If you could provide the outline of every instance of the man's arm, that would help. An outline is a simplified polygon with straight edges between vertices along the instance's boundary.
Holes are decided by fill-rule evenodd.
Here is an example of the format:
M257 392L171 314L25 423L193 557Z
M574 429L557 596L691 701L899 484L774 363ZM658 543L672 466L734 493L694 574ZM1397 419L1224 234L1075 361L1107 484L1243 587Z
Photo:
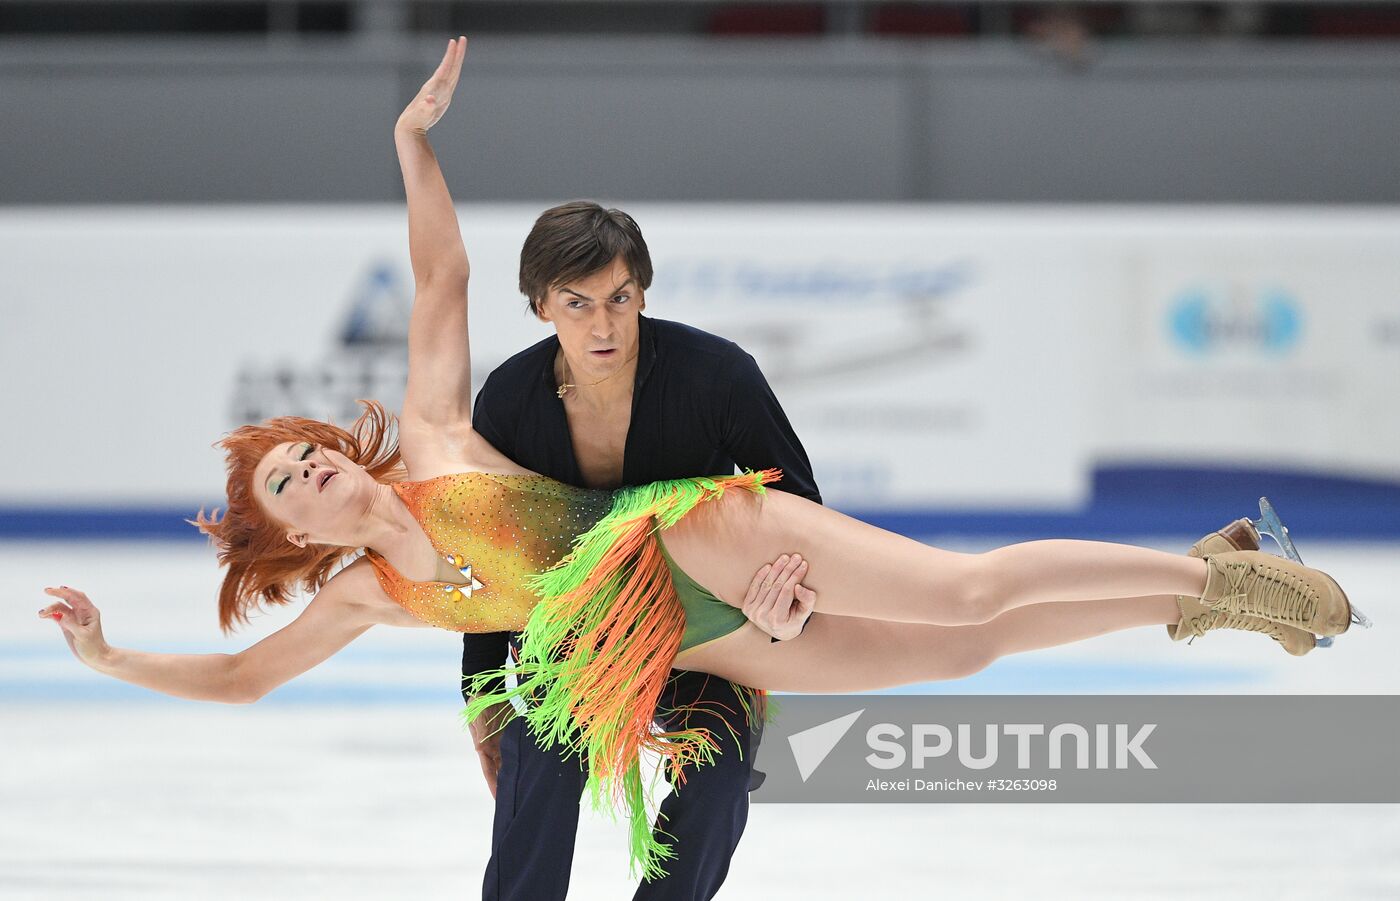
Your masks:
M772 486L818 503L822 502L807 454L777 399L753 357L736 345L728 367L729 398L722 425L723 445L737 465L745 469L781 468L784 477Z
M808 457L779 402L752 356L736 346L729 367L729 398L723 426L724 444L732 459L742 468L754 470L777 467L783 470L783 478L772 486L822 504ZM815 596L794 581L807 571L805 562L792 562L801 569L788 588L783 602L776 602L768 578L782 569L790 560L785 554L776 564L765 566L755 575L744 608L745 614L775 642L799 636L809 620ZM788 570L777 581L782 584L793 574Z
M509 632L497 632L493 633L465 633L462 661L462 679L461 690L464 700L469 702L472 696L468 689L472 678L481 673L500 668L505 661L508 649ZM496 688L504 687L498 684Z

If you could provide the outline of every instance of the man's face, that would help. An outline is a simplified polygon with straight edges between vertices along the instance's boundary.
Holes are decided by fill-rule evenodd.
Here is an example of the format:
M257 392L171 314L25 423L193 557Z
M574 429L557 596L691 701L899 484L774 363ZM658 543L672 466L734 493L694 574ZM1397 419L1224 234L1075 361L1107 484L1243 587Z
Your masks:
M551 289L537 311L540 320L553 323L565 355L576 379L593 382L615 373L636 356L639 331L639 315L645 305L644 291L634 281L620 254L603 268L580 279Z

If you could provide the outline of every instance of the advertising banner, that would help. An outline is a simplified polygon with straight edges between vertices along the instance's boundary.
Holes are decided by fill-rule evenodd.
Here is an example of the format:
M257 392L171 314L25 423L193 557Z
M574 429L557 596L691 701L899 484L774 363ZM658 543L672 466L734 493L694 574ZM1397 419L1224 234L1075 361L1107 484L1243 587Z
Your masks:
M195 504L217 500L223 479L213 440L240 424L284 413L351 421L363 396L399 405L406 371L406 338L413 288L402 209L12 211L0 218L1 290L7 309L0 368L17 437L0 448L0 504L101 505ZM658 273L648 296L648 316L680 320L735 340L756 357L806 445L828 503L916 509L934 504L1068 507L1082 500L1086 455L1079 380L1085 357L1076 348L1078 300L1087 295L1084 268L1039 245L1032 231L967 230L956 216L840 210L637 207ZM522 207L462 207L460 219L472 264L470 308L474 379L478 386L494 365L552 332L529 314L516 286L519 247L538 210Z
M1087 503L1096 466L1154 464L1284 469L1318 476L1400 480L1400 211L867 206L651 205L628 206L644 229L656 268L646 315L685 322L736 341L757 359L802 439L827 502L840 508L893 513L1075 511ZM0 212L0 375L7 416L6 440L0 444L0 509L193 509L222 497L222 461L211 443L237 425L287 413L351 422L361 397L399 406L406 370L406 335L414 288L401 207L275 207L18 209ZM508 356L553 333L529 313L517 287L518 253L539 206L464 205L458 209L472 266L470 313L475 385Z

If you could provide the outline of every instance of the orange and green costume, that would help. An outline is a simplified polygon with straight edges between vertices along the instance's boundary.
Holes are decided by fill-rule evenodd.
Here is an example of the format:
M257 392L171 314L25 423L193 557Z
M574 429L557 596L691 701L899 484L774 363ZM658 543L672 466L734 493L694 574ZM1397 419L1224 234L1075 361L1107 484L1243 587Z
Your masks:
M715 746L706 728L653 732L654 711L676 655L682 650L728 634L743 625L745 617L680 572L663 548L659 535L699 504L733 489L761 492L782 473L772 469L738 475L680 479L609 491L574 487L543 476L464 473L393 486L438 552L461 573L464 583L409 581L374 551L367 554L386 593L415 617L436 626L462 632L523 631L520 659L515 668L482 673L472 680L473 699L463 715L469 721L494 704L519 698L527 702L523 715L537 738L582 755L588 764L588 788L596 806L605 798L625 810L631 821L632 858L648 879L664 873L659 860L674 856L669 846L653 837L640 766L642 752L656 753L675 778L683 779L685 765L712 761ZM516 688L490 690L507 671L516 677Z

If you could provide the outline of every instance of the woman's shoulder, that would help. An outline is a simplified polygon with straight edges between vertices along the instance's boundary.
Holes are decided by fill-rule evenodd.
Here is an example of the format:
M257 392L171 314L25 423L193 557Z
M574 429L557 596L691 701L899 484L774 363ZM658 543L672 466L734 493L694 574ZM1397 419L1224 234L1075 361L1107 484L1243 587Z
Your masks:
M476 472L517 475L531 475L531 471L519 466L495 448L468 424L446 430L438 429L437 434L429 435L433 430L431 426L424 426L417 430L423 435L413 434L406 442L401 431L400 447L408 482L418 482L451 475Z
M377 578L373 564L366 554L358 557L334 574L323 586L314 600L323 600L327 603L355 603L367 600L377 600L376 595L388 600Z
M466 466L458 464L448 464L436 467L421 467L416 470L411 470L404 480L395 484L401 489L434 481L454 479L469 479L475 477L513 477L538 476L539 474L511 464L507 460L507 465L499 466L484 465Z
M370 558L374 552L367 550L344 567L325 583L312 602L332 606L343 606L349 608L360 608L376 611L372 618L376 621L384 621L384 616L393 614L401 609L390 593L384 581L385 574L379 571L380 567L393 568L381 557L377 563Z
M373 563L366 554L361 556L336 573L317 594L311 603L324 605L328 608L341 607L348 613L366 622L384 625L411 627L422 627L426 624L409 614L387 593Z

